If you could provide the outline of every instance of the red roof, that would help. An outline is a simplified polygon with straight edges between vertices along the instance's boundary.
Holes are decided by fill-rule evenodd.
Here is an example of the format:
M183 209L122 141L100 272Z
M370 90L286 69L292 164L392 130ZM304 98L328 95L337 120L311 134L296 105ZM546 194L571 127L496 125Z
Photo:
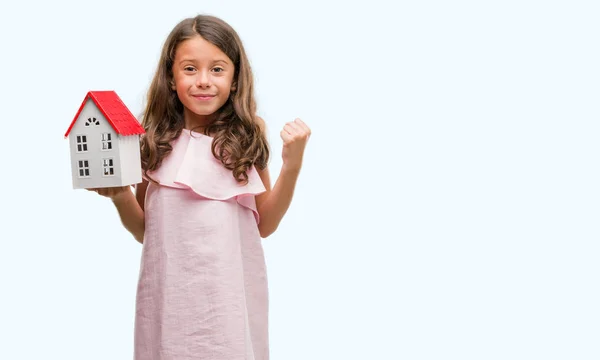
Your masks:
M118 134L126 136L131 135L144 134L145 132L143 128L134 116L114 91L90 91L87 94L74 118L65 134L65 138L67 137L78 118L82 110L88 99L92 100L113 128Z

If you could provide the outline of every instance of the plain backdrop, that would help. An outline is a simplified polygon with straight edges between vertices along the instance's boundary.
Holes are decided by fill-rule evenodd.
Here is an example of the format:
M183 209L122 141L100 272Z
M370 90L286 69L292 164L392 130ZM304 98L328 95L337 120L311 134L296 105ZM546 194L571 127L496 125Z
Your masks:
M0 291L0 359L132 359L136 284L142 247L124 229L110 200L71 186L68 142L63 136L88 90L115 90L135 115L140 114L164 39L177 21L201 13L219 16L231 24L243 39L254 72L259 114L267 121L272 150L271 173L275 181L281 166L281 127L298 116L313 130L292 206L276 234L263 241L269 274L271 359L342 359L463 360L600 359L599 185L600 7L596 1L401 1L333 2L187 1L155 2L105 0L91 2L25 1L0 4L0 96L2 116Z

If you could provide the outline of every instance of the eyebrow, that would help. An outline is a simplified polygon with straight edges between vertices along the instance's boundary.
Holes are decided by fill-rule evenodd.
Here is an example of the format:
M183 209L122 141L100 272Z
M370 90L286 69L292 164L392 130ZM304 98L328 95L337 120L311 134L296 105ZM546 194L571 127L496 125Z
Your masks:
M183 59L178 63L181 64L185 62L189 62L196 63L196 61L195 59L191 59L187 58L189 59ZM215 63L223 63L228 65L231 64L227 61L223 59L219 59L212 62Z

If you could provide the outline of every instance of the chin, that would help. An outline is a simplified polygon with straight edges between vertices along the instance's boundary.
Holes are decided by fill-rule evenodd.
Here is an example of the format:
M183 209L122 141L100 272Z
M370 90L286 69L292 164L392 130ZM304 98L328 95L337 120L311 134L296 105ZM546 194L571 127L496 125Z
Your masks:
M206 116L214 114L214 113L219 109L213 106L209 106L211 107L194 107L188 108L189 111L195 115L202 116Z

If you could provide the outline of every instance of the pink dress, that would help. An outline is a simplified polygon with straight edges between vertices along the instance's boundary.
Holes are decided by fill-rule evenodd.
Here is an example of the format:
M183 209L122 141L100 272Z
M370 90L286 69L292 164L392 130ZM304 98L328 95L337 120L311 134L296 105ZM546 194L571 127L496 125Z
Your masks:
M136 300L134 352L135 360L267 360L269 356L268 331L268 294L266 268L261 239L258 229L259 215L256 209L255 196L266 190L254 166L248 173L249 183L243 186L236 183L231 173L211 153L212 137L184 130L172 144L174 148L158 170L150 175L162 185L149 182L145 202L145 231Z

